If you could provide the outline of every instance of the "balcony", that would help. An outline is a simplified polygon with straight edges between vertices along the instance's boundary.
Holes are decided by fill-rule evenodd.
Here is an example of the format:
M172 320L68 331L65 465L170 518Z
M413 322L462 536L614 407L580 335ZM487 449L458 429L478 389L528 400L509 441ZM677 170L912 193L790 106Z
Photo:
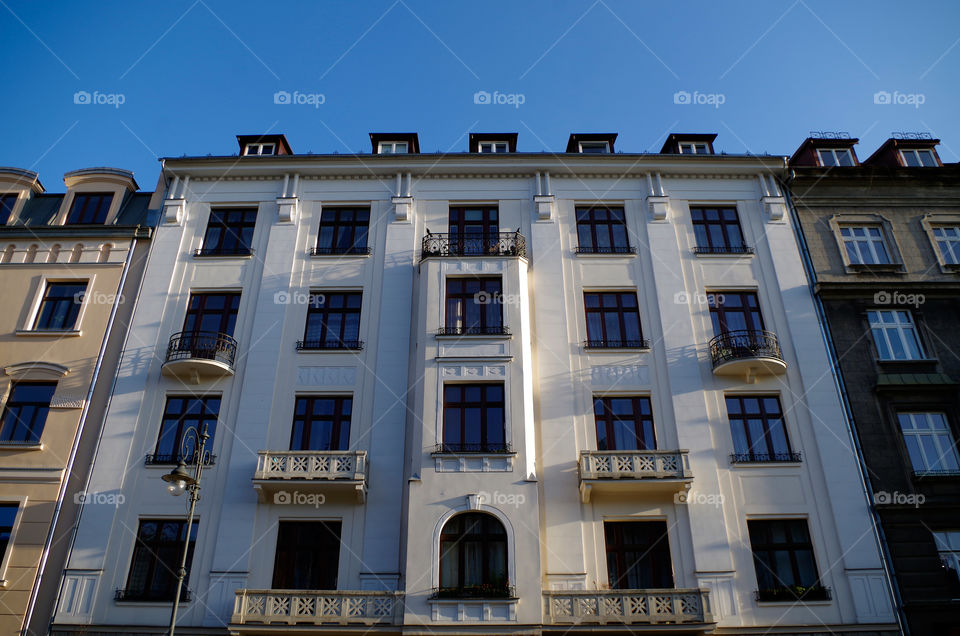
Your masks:
M544 591L544 623L558 625L598 625L621 624L632 625L655 624L671 624L697 626L701 627L712 622L709 606L708 590L700 589L644 589L640 590L562 591Z
M754 383L757 376L773 376L785 374L787 366L782 354L776 334L768 331L754 330L729 331L713 338L709 343L714 375L721 376L742 376L747 383Z
M261 503L289 504L293 505L323 503L327 496L353 495L358 503L364 503L367 489L367 451L351 450L317 451L299 451L259 451L256 471L252 481Z
M431 257L474 257L487 256L510 257L526 257L526 238L517 231L485 234L469 234L429 233L422 239L422 247L421 258L425 259Z
M750 463L798 463L802 462L802 453L792 451L791 452L775 453L751 453L753 452L731 454L730 459L731 463L735 464Z
M399 592L374 591L261 590L240 589L235 592L234 610L231 620L231 625L317 625L356 625L361 626L398 625L402 622L403 594Z
M201 379L208 380L226 377L234 375L234 364L237 352L237 341L230 335L218 332L204 332L182 332L174 334L169 341L165 360L161 370L164 375L195 384L199 383Z
M667 451L657 450L622 451L582 451L580 455L579 473L581 500L588 504L593 492L616 495L650 494L671 495L686 491L692 482L686 450Z

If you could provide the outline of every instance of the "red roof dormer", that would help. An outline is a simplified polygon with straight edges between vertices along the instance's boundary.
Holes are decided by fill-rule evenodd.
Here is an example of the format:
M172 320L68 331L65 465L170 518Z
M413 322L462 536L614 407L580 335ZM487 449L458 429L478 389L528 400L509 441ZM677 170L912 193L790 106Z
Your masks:
M292 151L284 135L282 134L263 134L261 135L237 135L237 140L240 147L240 156L260 156L293 155Z
M858 143L859 139L850 137L848 133L840 132L818 132L805 139L801 145L789 159L788 164L792 167L851 167L860 165L854 146Z
M935 147L940 143L940 139L935 139L928 133L894 133L894 136L885 141L863 164L873 166L900 167L938 167L942 165Z

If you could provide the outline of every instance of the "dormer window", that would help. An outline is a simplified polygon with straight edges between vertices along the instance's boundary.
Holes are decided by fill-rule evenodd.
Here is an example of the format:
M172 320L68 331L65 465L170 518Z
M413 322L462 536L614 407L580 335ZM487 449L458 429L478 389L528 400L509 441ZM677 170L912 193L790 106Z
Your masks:
M712 154L708 144L704 143L688 142L679 142L678 146L680 154Z
M604 141L581 141L579 144L579 152L583 154L610 154L610 147L608 142Z
M276 154L276 145L273 143L249 143L245 145L244 154L246 156L271 156Z
M908 167L937 167L939 164L933 150L929 149L901 149L900 154L903 164Z
M71 208L66 220L66 224L85 224L89 225L104 224L113 199L113 193L77 193L74 197Z
M509 144L505 141L486 141L478 143L478 153L505 153L509 152Z
M378 154L407 154L409 151L409 146L407 142L391 141L385 141L383 142L379 142L378 147Z
M0 225L6 225L9 221L14 207L18 199L18 193L2 193L0 196Z
M820 165L824 167L828 167L841 166L841 167L854 166L854 163L851 151L847 148L822 148L817 150L817 154L819 159Z

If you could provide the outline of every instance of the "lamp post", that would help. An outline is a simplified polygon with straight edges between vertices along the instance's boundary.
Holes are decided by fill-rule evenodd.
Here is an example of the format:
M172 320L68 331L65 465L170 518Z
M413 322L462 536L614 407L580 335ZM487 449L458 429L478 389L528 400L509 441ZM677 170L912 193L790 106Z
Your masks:
M168 484L168 491L174 496L180 496L185 492L189 492L189 510L186 527L186 532L180 565L177 571L177 583L168 632L169 636L174 634L181 592L186 573L186 566L189 550L191 532L196 504L200 497L200 483L204 465L210 456L205 447L209 437L207 424L204 424L203 431L199 432L194 425L184 431L182 438L178 463L175 469L161 478ZM193 476L188 473L185 461L195 465ZM188 456L191 440L193 452Z

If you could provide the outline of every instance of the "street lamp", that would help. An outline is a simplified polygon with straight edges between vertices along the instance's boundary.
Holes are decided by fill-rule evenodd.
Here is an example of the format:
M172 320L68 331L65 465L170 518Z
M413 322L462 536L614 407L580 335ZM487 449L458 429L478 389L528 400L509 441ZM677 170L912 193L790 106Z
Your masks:
M200 497L200 483L204 465L209 458L209 453L206 449L206 443L209 438L207 424L204 424L203 431L199 432L194 425L184 431L181 442L178 464L175 469L161 478L167 483L167 490L174 496L180 496L185 492L189 492L189 512L186 527L186 532L180 566L177 572L177 584L173 604L168 634L174 636L175 627L181 591L186 574L186 568L193 520L196 504ZM186 463L194 463L194 475L189 475ZM191 440L193 453L187 455L191 448Z

